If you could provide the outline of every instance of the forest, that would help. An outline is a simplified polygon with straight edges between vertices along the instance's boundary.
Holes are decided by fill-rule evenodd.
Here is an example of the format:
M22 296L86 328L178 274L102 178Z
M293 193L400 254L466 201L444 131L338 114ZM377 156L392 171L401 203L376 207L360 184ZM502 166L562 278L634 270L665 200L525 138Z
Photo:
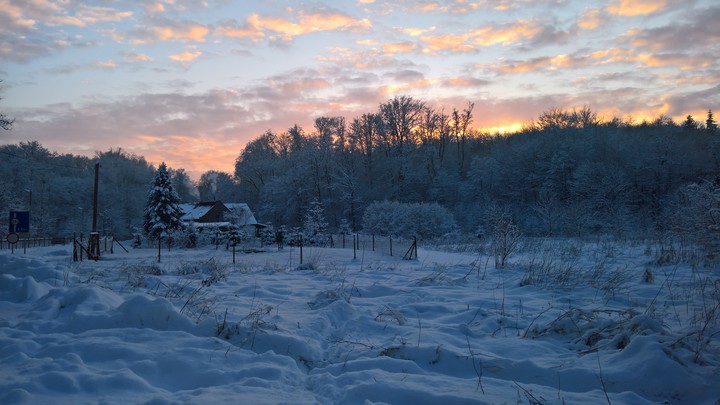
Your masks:
M173 184L183 202L215 200L248 203L260 222L268 225L294 227L301 226L310 206L320 204L330 231L367 231L425 238L478 237L489 231L495 218L505 218L527 236L553 236L676 237L711 248L720 241L720 137L712 110L700 120L689 116L680 124L663 115L651 121L600 117L588 107L571 110L551 108L513 134L486 133L473 128L474 103L448 112L406 95L380 103L377 110L348 120L339 116L316 117L312 130L293 125L283 132L267 131L249 142L237 157L234 174L208 170L194 183L182 168L169 168ZM118 148L87 157L51 152L35 141L0 147L0 206L3 212L22 209L31 211L33 235L55 237L90 229L94 165L101 165L98 227L122 239L140 231L146 198L156 168L143 158ZM2 216L0 225L6 230L8 217ZM409 222L426 224L408 228Z

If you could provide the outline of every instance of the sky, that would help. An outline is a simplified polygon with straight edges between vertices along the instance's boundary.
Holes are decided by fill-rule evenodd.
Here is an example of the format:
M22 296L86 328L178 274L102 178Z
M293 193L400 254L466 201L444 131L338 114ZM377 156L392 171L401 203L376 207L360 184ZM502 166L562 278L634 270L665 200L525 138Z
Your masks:
M280 133L297 124L311 134L315 117L342 116L348 120L377 110L379 105L397 96L410 96L446 113L474 102L473 127L493 131L512 131L552 108L572 109L587 106L606 118L653 119L663 113L680 123L688 113L703 122L709 109L720 109L720 3L713 0L616 0L594 1L548 0L429 0L243 1L221 0L0 0L0 111L16 119L12 130L0 132L0 144L37 141L52 151L90 156L115 147L144 157L156 165L163 161L174 169L184 168L195 180L208 169L234 173L234 164L245 144L269 130Z

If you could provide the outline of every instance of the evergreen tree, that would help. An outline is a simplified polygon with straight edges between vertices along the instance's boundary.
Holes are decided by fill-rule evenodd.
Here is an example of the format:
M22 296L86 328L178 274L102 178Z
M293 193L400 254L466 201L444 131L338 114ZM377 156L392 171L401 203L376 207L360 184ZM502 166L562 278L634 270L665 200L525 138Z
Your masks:
M706 130L711 133L715 133L717 130L717 124L714 118L713 114L711 110L708 110L708 113L706 123Z
M314 200L308 209L305 216L303 230L304 237L308 245L316 245L323 242L323 237L326 233L328 224L325 220L324 215L324 210L321 203L317 200Z
M690 115L687 115L686 119L683 124L683 128L687 130L694 130L698 128L698 125L694 118Z
M144 214L143 229L146 236L151 240L160 239L167 235L173 230L181 228L182 224L180 219L183 214L179 207L180 199L173 186L165 163L163 162L159 167L156 173L151 187L147 195L147 202Z

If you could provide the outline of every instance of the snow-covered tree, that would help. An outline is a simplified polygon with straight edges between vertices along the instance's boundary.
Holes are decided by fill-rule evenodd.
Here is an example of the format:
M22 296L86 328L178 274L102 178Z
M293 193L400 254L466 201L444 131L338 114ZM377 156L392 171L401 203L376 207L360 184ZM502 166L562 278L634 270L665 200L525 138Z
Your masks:
M305 216L303 226L303 236L307 245L316 245L322 243L326 234L328 223L325 221L324 212L322 205L318 200L314 200L308 209Z
M366 232L382 235L395 235L409 238L415 236L424 239L439 237L452 231L455 226L455 221L451 212L439 204L435 203L402 203L394 201L381 201L370 204L363 215L363 225Z
M5 130L11 130L12 126L15 120L9 117L5 114L1 112L0 113L0 128L4 129ZM3 99L1 98L0 98L1 101Z
M709 133L714 134L717 130L717 123L714 118L714 116L711 110L708 110L708 112L706 122L706 129Z
M180 200L173 186L165 163L163 162L159 167L156 173L150 189L147 195L147 202L144 214L143 229L144 233L149 239L156 240L168 235L171 231L181 228L182 224L181 220L182 212L179 206Z

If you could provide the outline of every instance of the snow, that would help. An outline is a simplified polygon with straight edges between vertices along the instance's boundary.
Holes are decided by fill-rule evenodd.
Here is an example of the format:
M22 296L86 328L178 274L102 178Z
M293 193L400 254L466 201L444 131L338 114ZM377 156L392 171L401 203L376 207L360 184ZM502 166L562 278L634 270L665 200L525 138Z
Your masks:
M231 252L214 248L162 250L162 262L157 264L154 247L104 255L100 261L72 262L69 245L0 252L0 404L150 403L155 404L186 403L398 404L609 403L620 404L686 403L712 404L719 400L720 345L717 338L718 320L710 311L720 298L707 292L719 286L717 269L678 264L657 266L647 246L570 241L544 242L543 249L530 247L509 258L508 269L494 269L492 258L476 253L453 253L419 249L417 261L362 250L354 260L352 249L305 248L302 267L297 247L240 255L233 266ZM542 258L558 266L527 276ZM653 283L642 279L646 269L655 274ZM703 330L705 340L694 339Z

